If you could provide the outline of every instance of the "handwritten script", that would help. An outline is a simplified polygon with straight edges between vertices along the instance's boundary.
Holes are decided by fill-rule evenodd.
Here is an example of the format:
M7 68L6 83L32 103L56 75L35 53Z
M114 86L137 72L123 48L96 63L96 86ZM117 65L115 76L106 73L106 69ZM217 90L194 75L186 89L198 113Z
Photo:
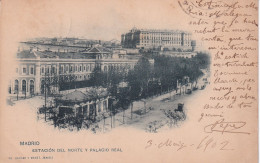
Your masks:
M203 151L203 152L215 150L219 151L234 150L229 140L217 138L213 137L208 135L204 137L198 141L194 143L188 142L190 141L185 142L181 140L177 140L168 138L164 140L160 141L157 142L151 139L146 142L145 149L148 150L150 149L148 148L163 149L169 149L177 152L180 151L194 150L199 151Z
M254 126L252 119L256 117L257 113L257 73L258 61L257 63L258 39L257 35L258 25L257 17L258 9L257 1L240 1L202 0L179 0L178 4L180 8L190 19L188 23L193 34L197 39L196 45L197 51L206 47L211 57L210 79L210 86L211 92L202 109L197 119L198 123L202 125L202 132L209 134L234 135L241 135L250 136L252 132L252 126Z
M258 40L257 36L258 24L256 17L258 9L256 2L246 1L230 1L208 0L179 0L178 3L181 9L185 13L192 18L188 25L192 27L194 35L195 35L201 40L197 43L197 47L204 45L210 53L212 62L211 73L211 82L213 94L209 96L210 103L206 103L203 109L204 111L198 119L199 123L206 119L214 119L222 117L226 117L226 111L234 110L234 112L240 112L243 114L247 114L252 113L251 109L256 109L257 96L256 89L257 91L256 68L259 66L256 58L257 50L257 44Z

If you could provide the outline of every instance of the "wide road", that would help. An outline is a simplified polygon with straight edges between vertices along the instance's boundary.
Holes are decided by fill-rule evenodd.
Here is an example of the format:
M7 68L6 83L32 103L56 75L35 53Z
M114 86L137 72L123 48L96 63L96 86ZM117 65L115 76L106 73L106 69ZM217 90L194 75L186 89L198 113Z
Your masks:
M145 104L147 113L140 115L133 113L131 119L131 111L130 107L124 112L126 113L121 112L115 115L115 118L112 120L113 124L113 128L124 127L129 127L138 129L143 130L149 132L154 132L154 130L151 131L149 126L152 124L157 128L155 132L159 132L163 130L170 130L168 129L180 126L184 123L190 118L190 113L189 115L191 109L196 109L193 104L195 104L197 98L203 94L207 90L197 90L192 92L192 94L178 95L173 95L174 91L170 93L140 101L134 102L133 108L133 112L139 110L144 109L144 101L147 103ZM184 103L184 111L186 114L186 120L180 121L174 125L170 125L170 119L165 115L164 110L172 110L172 111L178 107L178 103ZM105 120L105 131L111 130L111 119L110 117ZM104 120L98 123L100 128L101 127L103 132ZM148 108L152 108L151 110Z

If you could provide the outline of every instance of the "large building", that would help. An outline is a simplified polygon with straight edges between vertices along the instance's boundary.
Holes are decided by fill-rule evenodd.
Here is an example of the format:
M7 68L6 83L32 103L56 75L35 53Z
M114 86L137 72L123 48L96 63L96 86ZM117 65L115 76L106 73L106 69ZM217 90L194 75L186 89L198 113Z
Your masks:
M166 48L170 50L179 50L177 49L186 50L190 50L192 49L191 42L191 33L177 30L161 30L145 29L141 29L133 28L127 33L121 35L121 43L124 48L141 48L145 49L162 48Z
M103 47L99 46L94 46L79 52L67 52L45 51L40 51L36 49L24 50L17 53L17 63L15 70L16 75L11 79L9 86L9 94L27 95L42 94L45 92L44 87L44 82L46 77L53 79L58 76L59 78L64 77L68 78L71 74L75 77L75 81L82 81L90 79L90 78L95 67L99 67L103 71L108 71L113 69L117 70L121 70L123 69L127 71L135 67L134 66L138 61L141 55L130 56L126 54L123 50L119 50L111 51Z

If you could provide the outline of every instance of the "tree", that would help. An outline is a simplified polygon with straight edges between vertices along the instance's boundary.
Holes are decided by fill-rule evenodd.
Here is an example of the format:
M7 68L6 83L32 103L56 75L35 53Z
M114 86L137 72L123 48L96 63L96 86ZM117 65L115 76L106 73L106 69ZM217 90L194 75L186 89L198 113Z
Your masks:
M99 67L95 67L91 75L90 82L93 86L101 86L104 81L104 75L102 73L100 68Z
M148 59L144 57L141 57L137 63L134 68L134 70L130 71L128 75L127 80L131 89L131 94L135 95L136 97L140 96L141 97L146 97L148 94L148 85L151 78L151 74L152 70L150 63Z
M96 121L97 112L96 103L97 105L97 100L101 98L102 98L107 95L107 92L104 88L100 87L91 87L91 88L87 90L88 95L90 99L90 100L94 102L94 111L95 115L94 117L94 121Z
M206 53L201 52L197 53L197 55L193 58L191 59L195 61L196 62L194 63L199 65L199 68L204 69L208 68L210 64L210 55Z

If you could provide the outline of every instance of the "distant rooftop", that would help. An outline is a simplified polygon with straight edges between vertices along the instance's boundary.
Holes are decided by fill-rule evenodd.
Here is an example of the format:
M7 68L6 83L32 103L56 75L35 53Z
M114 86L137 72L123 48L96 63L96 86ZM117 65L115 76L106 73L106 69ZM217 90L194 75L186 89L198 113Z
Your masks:
M134 27L129 31L132 32L138 31L147 32L157 32L172 33L186 33L191 34L191 33L186 31L180 30L174 30L170 29L172 30L168 29L139 29L135 27Z
M56 58L73 59L94 59L96 58L95 55L101 53L112 53L108 49L100 47L94 47L90 48L87 48L84 50L80 52L60 52L44 51L28 50L24 50L17 53L17 58L25 59L26 58L38 58L36 57L45 58Z
M109 49L103 47L97 46L98 47L87 48L78 52L55 52L46 50L44 51L38 51L35 49L28 50L24 50L17 52L17 58L22 59L27 59L46 58L51 58L70 59L95 59L97 58L96 55L101 54L108 54L111 58L110 54L114 54L117 55L121 54L122 55L127 53L120 52L120 50L116 52ZM141 56L137 55L125 55L124 59L130 59L134 60L139 58Z

